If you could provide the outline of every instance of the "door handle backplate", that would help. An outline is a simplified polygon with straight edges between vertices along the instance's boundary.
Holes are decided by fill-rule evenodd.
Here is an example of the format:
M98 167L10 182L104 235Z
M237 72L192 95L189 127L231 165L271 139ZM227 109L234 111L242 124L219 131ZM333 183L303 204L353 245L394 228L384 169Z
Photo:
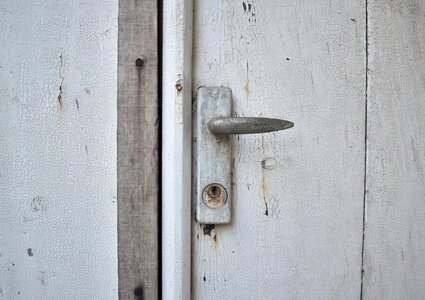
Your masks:
M200 87L198 91L194 124L195 130L194 148L195 154L194 158L195 172L194 184L195 210L196 220L202 224L225 224L231 222L231 208L232 196L231 175L232 159L230 134L253 134L287 129L295 126L292 122L278 119L251 117L231 117L232 103L231 89L222 87Z

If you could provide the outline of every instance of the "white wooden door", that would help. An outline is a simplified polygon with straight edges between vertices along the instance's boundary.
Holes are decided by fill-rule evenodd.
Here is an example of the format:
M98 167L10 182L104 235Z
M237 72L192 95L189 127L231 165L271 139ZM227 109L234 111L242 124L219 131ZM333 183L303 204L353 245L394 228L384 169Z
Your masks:
M282 1L278 0L212 1L200 0L194 2L193 89L202 86L223 86L231 88L233 93L234 115L241 116L272 117L286 119L296 123L293 129L275 133L237 136L233 141L233 221L230 225L202 226L193 221L192 238L192 299L358 299L361 294L365 148L366 30L365 17L366 7L364 1Z
M192 299L421 299L425 297L425 202L425 133L425 16L425 4L420 1L342 1L285 1L276 0L212 1L200 0L194 2L193 91L202 86L224 86L233 89L234 115L283 118L295 122L295 128L283 132L254 135L240 135L233 139L233 222L228 225L201 225L192 221Z

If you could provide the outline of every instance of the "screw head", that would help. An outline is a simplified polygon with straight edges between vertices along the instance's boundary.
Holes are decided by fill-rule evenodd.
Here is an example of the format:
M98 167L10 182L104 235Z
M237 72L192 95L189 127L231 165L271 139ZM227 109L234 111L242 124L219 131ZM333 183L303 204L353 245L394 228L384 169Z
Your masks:
M144 60L141 58L137 58L135 62L137 67L142 67L144 64Z
M227 192L223 185L217 183L214 183L207 185L204 189L202 193L202 197L204 204L208 206L210 208L217 208L225 204L227 200Z

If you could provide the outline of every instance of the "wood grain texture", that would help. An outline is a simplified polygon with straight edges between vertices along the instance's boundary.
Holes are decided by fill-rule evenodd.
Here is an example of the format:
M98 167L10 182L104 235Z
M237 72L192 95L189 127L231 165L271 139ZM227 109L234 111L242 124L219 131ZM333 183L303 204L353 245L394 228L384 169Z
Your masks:
M118 237L119 293L120 299L158 299L158 294L158 160L158 90L157 1L153 0L145 1L127 1L121 0L119 4L118 66ZM135 60L141 57L144 61L143 66L136 66Z
M364 270L364 299L423 299L425 292L424 280L425 276L425 172L425 51L425 3L421 1L388 1L368 0L369 39L368 154Z
M234 174L233 179L233 222L229 225L203 226L193 222L192 299L358 299L360 295L364 176L365 82L365 1L211 1L195 1L194 16L194 66L193 70L194 90L200 86L229 86L233 91L234 116L283 118L294 122L296 127L281 132L256 135L241 135L233 139Z

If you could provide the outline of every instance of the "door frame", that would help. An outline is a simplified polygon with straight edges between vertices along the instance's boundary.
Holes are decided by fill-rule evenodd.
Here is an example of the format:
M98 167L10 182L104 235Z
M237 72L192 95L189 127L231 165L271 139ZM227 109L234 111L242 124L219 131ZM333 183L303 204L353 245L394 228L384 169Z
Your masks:
M118 37L118 155L117 159L118 169L118 261L119 295L120 299L190 299L191 269L191 149L192 145L191 126L192 93L191 89L192 21L192 0L181 0L163 1L159 0L129 1L119 0Z
M163 1L163 31L162 56L163 60L162 71L162 198L162 287L161 285L163 299L190 299L191 271L191 223L192 219L191 206L191 190L192 130L191 126L192 106L192 23L193 5L192 0Z

